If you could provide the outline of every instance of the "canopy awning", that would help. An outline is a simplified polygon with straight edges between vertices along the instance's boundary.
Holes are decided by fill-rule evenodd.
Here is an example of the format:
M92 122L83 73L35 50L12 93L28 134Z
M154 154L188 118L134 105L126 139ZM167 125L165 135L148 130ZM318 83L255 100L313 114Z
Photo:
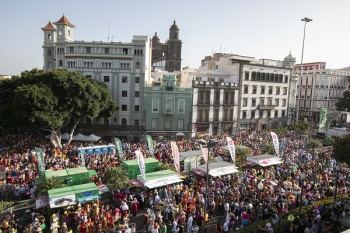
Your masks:
M178 132L177 134L176 132L176 136L184 136L186 135L182 132Z
M280 161L273 161L271 162L259 164L260 166L264 167L280 164L284 163Z
M182 182L184 180L178 179L172 179L174 180L170 180L162 182L147 184L145 186L151 189L164 186L168 185Z
M139 180L135 179L131 179L130 181L129 179L129 184L130 184L134 187L143 187L144 186Z
M206 172L204 172L198 169L195 169L191 171L193 172L200 176L205 176L206 174Z

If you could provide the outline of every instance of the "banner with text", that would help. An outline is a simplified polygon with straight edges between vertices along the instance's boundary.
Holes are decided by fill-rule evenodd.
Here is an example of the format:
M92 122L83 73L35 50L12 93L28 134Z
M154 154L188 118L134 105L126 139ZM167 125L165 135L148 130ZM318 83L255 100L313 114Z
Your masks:
M81 143L81 148L80 152L81 162L82 166L85 167L85 154Z
M43 151L39 148L35 148L36 155L37 159L38 167L38 171L40 175L40 177L44 177L45 175L45 168L44 159L44 155Z
M145 164L143 154L142 155L141 151L137 150L136 149L135 154L137 158L138 163L140 172L143 179L145 179Z
M273 132L271 132L271 135L273 143L274 148L277 155L278 157L279 155L279 142L277 134Z
M208 148L207 147L203 147L201 146L202 155L204 160L207 165L208 162Z
M150 135L146 135L146 139L150 154L152 155L150 156L154 156L154 152L153 143L152 137Z
M325 134L326 134L328 130L329 126L330 110L327 108L322 108L320 111L319 129L319 130L317 131Z
M179 156L180 158L178 147L176 144L176 142L171 141L171 148L174 161L174 163L176 170L179 174L180 176L180 160Z
M118 155L121 160L123 160L123 154L122 145L120 139L116 138L114 138L115 143L117 152L118 152Z
M236 160L235 145L233 140L231 139L233 138L227 137L226 138L227 142L229 151L231 156L231 158L234 164L235 164Z

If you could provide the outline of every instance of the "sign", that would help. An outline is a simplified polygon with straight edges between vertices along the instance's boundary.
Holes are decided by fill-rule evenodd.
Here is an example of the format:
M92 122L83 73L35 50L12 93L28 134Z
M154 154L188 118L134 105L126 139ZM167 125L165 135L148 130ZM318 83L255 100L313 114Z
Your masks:
M43 151L39 148L35 148L36 156L37 156L38 166L38 171L40 175L40 177L44 177L45 175L45 168L44 159L44 155Z
M37 199L36 199L35 203L36 209L37 209L47 206L49 203L49 198L47 197L42 197Z
M279 142L277 134L273 132L271 132L271 135L273 143L274 148L277 155L278 157L279 155Z
M229 151L231 156L231 158L234 164L235 164L236 161L235 156L236 158L235 150L235 146L234 142L230 137L226 137L227 142Z
M50 208L57 208L67 206L73 205L77 204L75 196L75 194L71 194L73 195L62 196L64 197L50 198L49 200Z
M85 167L85 156L84 151L81 143L81 148L80 152L81 162L82 166Z
M79 203L95 200L100 198L99 194L99 190L91 190L89 191L88 191L76 194L76 199Z
M116 138L114 138L115 143L117 151L118 151L119 158L122 160L123 160L123 156L122 145L120 139Z
M150 135L146 135L146 139L150 153L153 157L154 156L154 152L153 143L152 137Z
M208 163L208 148L205 147L205 148L201 146L202 155L206 164Z
M172 141L171 142L171 148L174 161L174 163L176 170L179 174L180 176L180 159L178 147L177 148L176 142Z
M327 134L327 133L329 126L329 122L330 110L327 108L322 108L320 111L319 129L318 132L322 133Z
M139 167L140 172L143 179L145 179L145 164L143 154L138 150L136 150L135 153L136 154Z

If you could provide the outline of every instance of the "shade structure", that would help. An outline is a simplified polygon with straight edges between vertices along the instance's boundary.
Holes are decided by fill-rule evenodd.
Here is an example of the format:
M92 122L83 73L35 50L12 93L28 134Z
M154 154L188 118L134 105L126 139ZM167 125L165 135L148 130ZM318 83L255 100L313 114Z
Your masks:
M250 164L263 166L264 167L268 166L277 165L283 163L283 162L279 160L278 156L273 155L269 154L264 154L260 155L247 157L247 162L251 163Z
M209 163L209 175L215 177L227 175L239 172L236 168L234 164L228 162L220 161L221 162ZM206 174L207 172L207 165L206 164L198 166L198 169Z
M144 177L143 179L141 175L138 175L137 180L139 181L145 186L151 189L177 183L184 181L178 177L180 176L176 172L169 170L161 170L163 171L159 171L150 173L146 173L145 178Z

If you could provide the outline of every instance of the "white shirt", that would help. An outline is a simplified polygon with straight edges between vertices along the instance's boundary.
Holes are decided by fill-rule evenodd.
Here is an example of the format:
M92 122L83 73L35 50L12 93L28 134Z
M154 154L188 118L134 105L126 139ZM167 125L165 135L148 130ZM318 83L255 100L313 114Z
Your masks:
M191 215L188 219L187 223L187 227L192 227L193 218Z
M178 225L177 221L174 221L173 224L172 231L173 233L177 233L178 231L177 225Z
M225 203L225 206L224 207L226 211L229 211L229 203Z
M226 220L223 226L223 231L228 232L229 226L228 222Z

